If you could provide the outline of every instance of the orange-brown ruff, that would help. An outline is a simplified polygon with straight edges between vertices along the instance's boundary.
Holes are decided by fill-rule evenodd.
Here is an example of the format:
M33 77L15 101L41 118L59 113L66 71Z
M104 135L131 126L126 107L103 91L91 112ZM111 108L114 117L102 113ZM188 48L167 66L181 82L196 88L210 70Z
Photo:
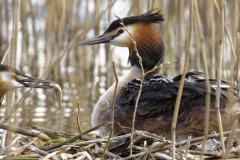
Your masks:
M172 79L162 76L153 76L157 71L146 77L139 101L135 125L135 129L147 131L168 137L171 136L171 126L174 108L180 81L180 75ZM141 69L131 40L129 35L119 22L121 20L115 20L110 25L103 35L84 41L79 45L92 45L102 43L107 43L118 46L129 48L129 60L132 66L130 72L120 79L117 88L117 93L115 107L115 114L114 135L130 132L134 108L139 87L139 81L135 78L141 78ZM203 135L204 125L205 104L206 88L204 79L195 78L203 73L197 72L189 72L184 85L176 129L177 133L177 139L181 140L190 135L194 137ZM141 15L123 18L123 21L128 31L132 33L133 38L136 42L139 54L142 58L143 67L145 72L150 70L155 66L163 62L164 52L164 45L161 36L152 23L158 23L164 20L159 10L153 9ZM229 130L232 123L232 116L240 109L238 103L239 97L233 93L240 88L226 82L222 81L221 90L220 103L221 115L224 120L223 125L223 130ZM113 84L100 98L94 108L92 115L92 126L94 127L103 123L111 121L111 107L115 84ZM218 127L215 104L216 80L210 80L211 88L211 106L209 126L209 132L218 131ZM106 135L110 134L110 125L100 127L99 131L102 135ZM226 88L231 88L233 92L228 91Z

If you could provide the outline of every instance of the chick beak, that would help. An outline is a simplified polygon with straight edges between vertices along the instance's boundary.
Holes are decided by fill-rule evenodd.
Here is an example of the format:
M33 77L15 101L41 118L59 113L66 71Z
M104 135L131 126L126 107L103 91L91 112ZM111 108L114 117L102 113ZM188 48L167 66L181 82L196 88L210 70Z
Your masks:
M26 77L24 76L23 78L22 75L19 79L17 76L16 81L20 83L26 87L33 88L42 88L46 89L53 88L49 85L54 83L56 83L52 81L39 79L26 76Z
M112 35L104 35L103 33L103 35L92 38L84 41L78 44L81 45L93 45L103 43L108 43L115 37Z

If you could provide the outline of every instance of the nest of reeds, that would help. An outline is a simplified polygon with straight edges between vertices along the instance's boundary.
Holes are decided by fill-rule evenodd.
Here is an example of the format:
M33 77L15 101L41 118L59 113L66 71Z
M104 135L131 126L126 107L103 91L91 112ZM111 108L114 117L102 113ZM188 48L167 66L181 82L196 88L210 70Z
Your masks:
M13 142L11 145L7 146L3 152L5 152L18 142L21 146L14 151L2 156L2 158L15 159L90 159L88 160L101 158L104 159L171 159L173 153L176 159L199 159L203 158L206 159L239 158L240 147L239 146L239 141L236 137L231 143L227 144L228 148L224 153L222 151L218 133L214 133L207 136L207 140L204 149L202 147L202 142L205 137L192 138L190 137L185 141L175 143L175 153L172 152L173 145L171 141L165 139L164 137L143 131L137 131L133 132L133 144L130 144L131 133L113 137L103 137L93 130L95 130L102 126L95 127L87 131L78 134L74 134L66 132L58 131L36 126L32 126L32 130L28 130L7 124L1 123L0 127L13 132L20 134ZM230 136L232 131L222 133L225 136ZM236 130L236 134L240 134L240 129ZM110 123L106 123L105 125Z

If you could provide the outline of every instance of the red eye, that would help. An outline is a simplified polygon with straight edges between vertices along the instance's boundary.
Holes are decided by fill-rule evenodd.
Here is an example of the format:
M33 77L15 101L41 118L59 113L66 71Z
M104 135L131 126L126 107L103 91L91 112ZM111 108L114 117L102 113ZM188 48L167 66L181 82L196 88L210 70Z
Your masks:
M118 34L121 34L125 31L123 29L119 29L118 32Z

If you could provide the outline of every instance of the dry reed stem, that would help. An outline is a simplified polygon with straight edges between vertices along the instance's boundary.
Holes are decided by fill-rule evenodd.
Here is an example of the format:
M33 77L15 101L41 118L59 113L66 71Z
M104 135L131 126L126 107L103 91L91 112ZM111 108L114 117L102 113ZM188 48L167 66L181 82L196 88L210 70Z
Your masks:
M208 80L209 80L208 66L207 63L206 52L205 48L204 37L199 14L198 5L196 0L194 0L194 11L197 21L198 31L200 35L200 39L202 51L202 55L204 64L204 73L206 81L206 93L205 108L204 131L204 137L205 137L202 144L202 153L204 152L204 148L206 140L206 136L208 135L209 120L210 106L210 99L211 91L210 84ZM200 157L201 160L202 156L202 154Z
M230 35L228 29L226 25L226 23L224 23L224 29L227 35L227 37L229 41L231 48L231 49L233 53L234 59L238 59L237 58L236 54L233 43L232 42L232 38L231 40ZM218 15L221 20L221 15L219 6L216 0L214 0L214 4L217 10Z
M10 52L11 47L13 42L13 39L11 39L10 43L5 53L4 54L3 59L2 57L1 64L3 64L4 63L7 57Z
M19 1L15 0L14 2L13 0L13 8L14 6L13 13L12 30L13 31L11 39L10 48L10 54L8 54L9 56L7 63L8 64L12 65L10 66L15 66L16 55L17 51L18 26L19 13L18 15L19 9ZM6 98L7 104L6 102L7 107L5 111L5 116L3 122L8 122L11 117L13 112L12 111L14 99L13 95L14 96L13 92L9 92L6 96ZM2 142L2 148L3 150L5 146L5 142L6 142L8 137L10 137L7 135L7 131L3 131Z
M228 137L227 147L225 153L224 155L223 153L223 160L226 160L228 157L229 152L232 146L232 144L236 131L236 130L238 126L238 117L236 116L235 115L234 120L230 133L230 135Z
M187 157L188 151L190 146L191 138L191 136L188 136L186 147L184 155L185 160Z
M237 61L237 68L236 72L238 73L236 73L237 77L236 75L237 79L237 86L240 87L240 72L239 74L240 70L240 32L238 32L237 35L237 49L238 53L237 56L238 54L237 58L238 56ZM238 90L238 94L240 97L240 93Z
M225 153L223 157L223 160L227 159L229 157L227 157L230 150L232 146L232 141L235 135L236 131L237 127L238 129L239 124L238 119L239 121L238 116L239 118L238 114L236 115L234 115L234 121L232 127L230 136L228 138L227 148ZM237 51L238 51L237 58L238 56L237 63L238 61L237 68L237 84L239 87L239 68L240 52L240 35L238 31L237 36L238 34L237 40L238 44L237 48L238 46ZM239 102L238 102L234 105L239 105Z
M115 105L116 95L118 84L118 78L116 70L115 63L113 60L112 63L115 79L116 81L114 91L113 99L112 104L111 119L111 132L108 138L108 140L106 144L106 146L101 157L101 159L103 159L105 154L107 150L109 145L110 139L112 137L114 129L114 113Z
M224 138L222 133L223 133L222 123L220 109L220 90L222 71L223 52L224 44L224 23L225 25L224 18L224 1L222 0L219 2L221 3L220 7L221 5L220 25L220 41L219 45L220 51L220 60L218 69L217 80L216 98L216 104L217 112L218 124L219 128L220 136L222 150L223 156L225 153L225 149Z
M176 132L176 128L178 116L179 109L182 93L183 88L186 74L188 67L189 60L190 54L190 50L192 43L192 35L193 11L193 0L191 0L190 7L189 6L190 13L190 17L189 26L190 24L189 33L189 41L187 55L184 64L184 68L181 79L180 85L178 91L178 92L174 109L174 113L172 123L172 159L175 159L175 150Z
M79 101L77 106L78 110L77 117L77 122L78 130L80 134L83 133L81 128L80 119L80 103Z

